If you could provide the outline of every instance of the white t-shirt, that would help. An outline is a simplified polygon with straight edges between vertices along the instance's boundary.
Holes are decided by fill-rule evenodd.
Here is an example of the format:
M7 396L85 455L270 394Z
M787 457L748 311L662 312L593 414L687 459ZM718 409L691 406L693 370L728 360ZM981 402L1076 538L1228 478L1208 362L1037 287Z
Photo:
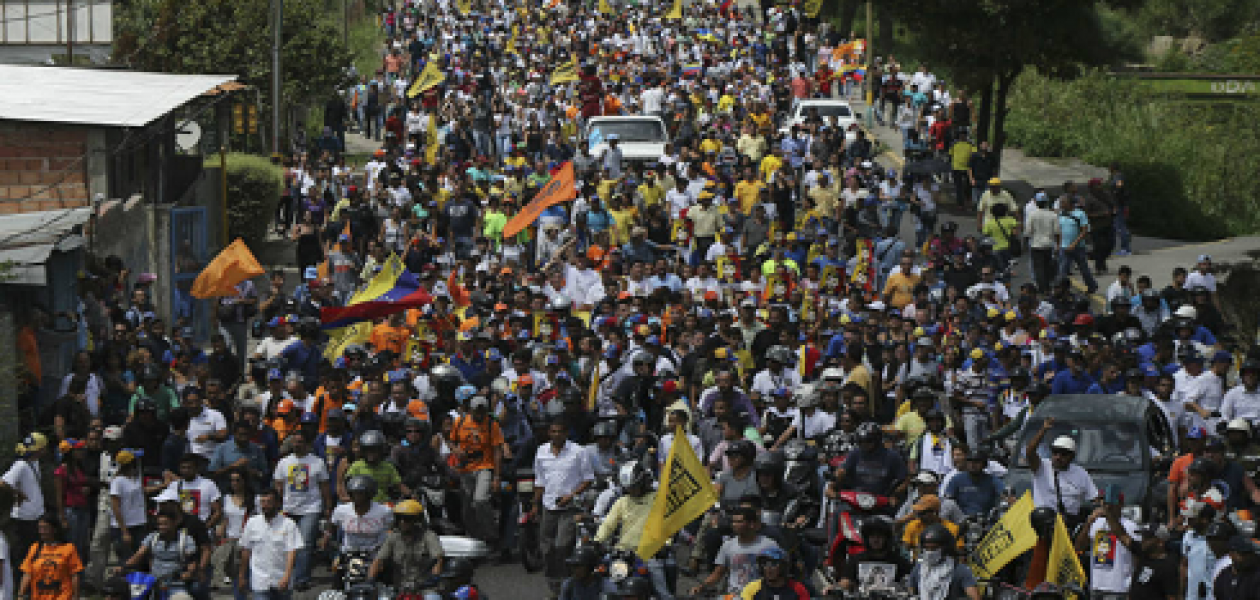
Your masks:
M221 412L208 408L203 408L200 415L190 418L188 433L189 444L192 452L206 458L210 458L222 442L212 441L194 442L199 436L227 429L227 423Z
M132 527L145 524L147 520L145 498L142 483L139 477L118 476L114 478L109 487L109 496L118 498L121 512L125 527ZM111 510L109 514L111 527L120 528L115 513Z
M1046 507L1058 510L1058 496L1061 495L1064 508L1070 513L1079 514L1083 506L1099 496L1099 492L1088 472L1077 464L1071 464L1067 470L1058 473L1059 492L1056 494L1054 470L1048 459L1043 458L1039 469L1034 472L1032 487L1035 507Z
M33 521L44 515L45 510L42 492L39 481L38 465L26 460L16 460L2 477L5 482L25 496L26 500L13 506L11 513L12 518L22 520Z
M243 532L244 526L248 518L252 513L247 512L245 506L237 503L232 495L225 495L223 505L223 512L226 523L225 533L227 538L232 539L239 539Z
M362 515L357 514L352 503L343 503L335 508L331 517L331 522L339 527L343 534L342 549L379 549L393 523L393 513L389 508L374 502L366 513Z
M303 540L296 524L289 517L278 513L269 523L264 514L256 514L247 521L239 543L241 547L250 550L250 588L256 592L265 591L275 587L284 576L287 562L287 553L303 548Z
M274 480L282 484L283 502L283 509L287 514L304 515L319 513L322 507L321 485L330 480L324 461L314 455L308 454L302 457L290 454L278 462L273 476Z
M179 495L181 505L185 513L195 514L204 522L208 520L211 514L211 508L213 503L222 497L216 484L211 480L198 476L194 481L188 482L182 479L171 483L168 489L173 490Z
M816 409L812 415L805 415L804 412L798 412L793 419L792 425L796 430L796 434L805 438L814 438L827 432L834 428L836 423L836 416L833 414Z
M1128 592L1134 566L1131 553L1111 532L1106 519L1096 519L1090 528L1090 556L1091 590L1123 594ZM1136 523L1122 517L1121 524L1132 538L1136 540L1140 539Z

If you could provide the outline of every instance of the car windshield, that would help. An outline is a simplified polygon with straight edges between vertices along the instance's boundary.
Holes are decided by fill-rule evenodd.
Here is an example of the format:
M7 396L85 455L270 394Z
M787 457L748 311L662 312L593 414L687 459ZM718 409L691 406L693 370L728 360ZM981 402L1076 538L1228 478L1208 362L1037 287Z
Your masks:
M1074 462L1087 469L1118 470L1131 470L1141 468L1144 463L1144 453L1149 455L1152 451L1142 449L1137 424L1132 422L1098 421L1075 421L1071 422L1057 422L1044 437L1038 453L1047 460L1050 456L1049 445L1060 436L1068 436L1077 443L1077 451ZM1017 449L1019 453L1018 465L1027 467L1027 461L1023 451L1031 439L1041 427L1041 418L1026 425L1021 435Z
M591 125L588 131L588 142L591 147L604 143L609 135L617 135L622 143L646 142L653 143L664 143L666 139L663 125L660 121L650 120L627 120L625 121L602 121Z
M821 105L814 105L806 106L804 112L806 117L815 112L819 117L826 118L834 118L838 117L843 118L851 117L852 112L849 106L837 104L823 104Z

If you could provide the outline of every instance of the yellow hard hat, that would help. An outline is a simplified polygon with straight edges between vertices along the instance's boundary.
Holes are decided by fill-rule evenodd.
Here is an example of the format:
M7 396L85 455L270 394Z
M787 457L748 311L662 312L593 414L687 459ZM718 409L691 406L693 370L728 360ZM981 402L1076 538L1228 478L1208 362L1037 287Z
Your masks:
M403 501L395 506L393 510L396 515L403 516L423 516L424 512L423 505L418 501L413 499L409 499Z

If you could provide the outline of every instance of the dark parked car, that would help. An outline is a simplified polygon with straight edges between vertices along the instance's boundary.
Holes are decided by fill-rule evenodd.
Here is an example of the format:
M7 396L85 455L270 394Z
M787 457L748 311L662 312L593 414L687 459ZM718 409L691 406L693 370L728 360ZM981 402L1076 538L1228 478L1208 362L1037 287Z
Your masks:
M1049 457L1049 444L1059 436L1066 435L1074 439L1078 447L1075 462L1088 470L1101 493L1111 484L1118 484L1124 495L1124 513L1139 522L1153 518L1164 518L1168 467L1176 454L1175 437L1163 411L1146 398L1114 395L1057 395L1049 397L1038 406L1019 435L1011 468L1005 481L1018 495L1031 488L1031 472L1024 454L1027 445L1047 417L1053 417L1056 423L1043 439L1041 450L1042 456Z

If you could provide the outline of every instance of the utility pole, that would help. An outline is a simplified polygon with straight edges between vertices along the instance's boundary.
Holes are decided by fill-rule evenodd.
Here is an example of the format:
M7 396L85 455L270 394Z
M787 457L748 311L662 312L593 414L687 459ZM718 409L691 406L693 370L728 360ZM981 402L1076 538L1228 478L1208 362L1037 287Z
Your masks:
M274 20L273 42L272 111L273 130L272 149L273 154L279 154L281 150L281 107L282 95L281 54L283 19L283 0L273 0Z
M874 35L873 30L873 0L866 0L866 28L864 44L865 74L863 81L866 92L866 124L868 128L874 127L874 90L877 83L874 79L872 68L873 44Z
M343 42L348 49L349 46L348 38L349 30L349 6L350 0L342 0L343 10Z

